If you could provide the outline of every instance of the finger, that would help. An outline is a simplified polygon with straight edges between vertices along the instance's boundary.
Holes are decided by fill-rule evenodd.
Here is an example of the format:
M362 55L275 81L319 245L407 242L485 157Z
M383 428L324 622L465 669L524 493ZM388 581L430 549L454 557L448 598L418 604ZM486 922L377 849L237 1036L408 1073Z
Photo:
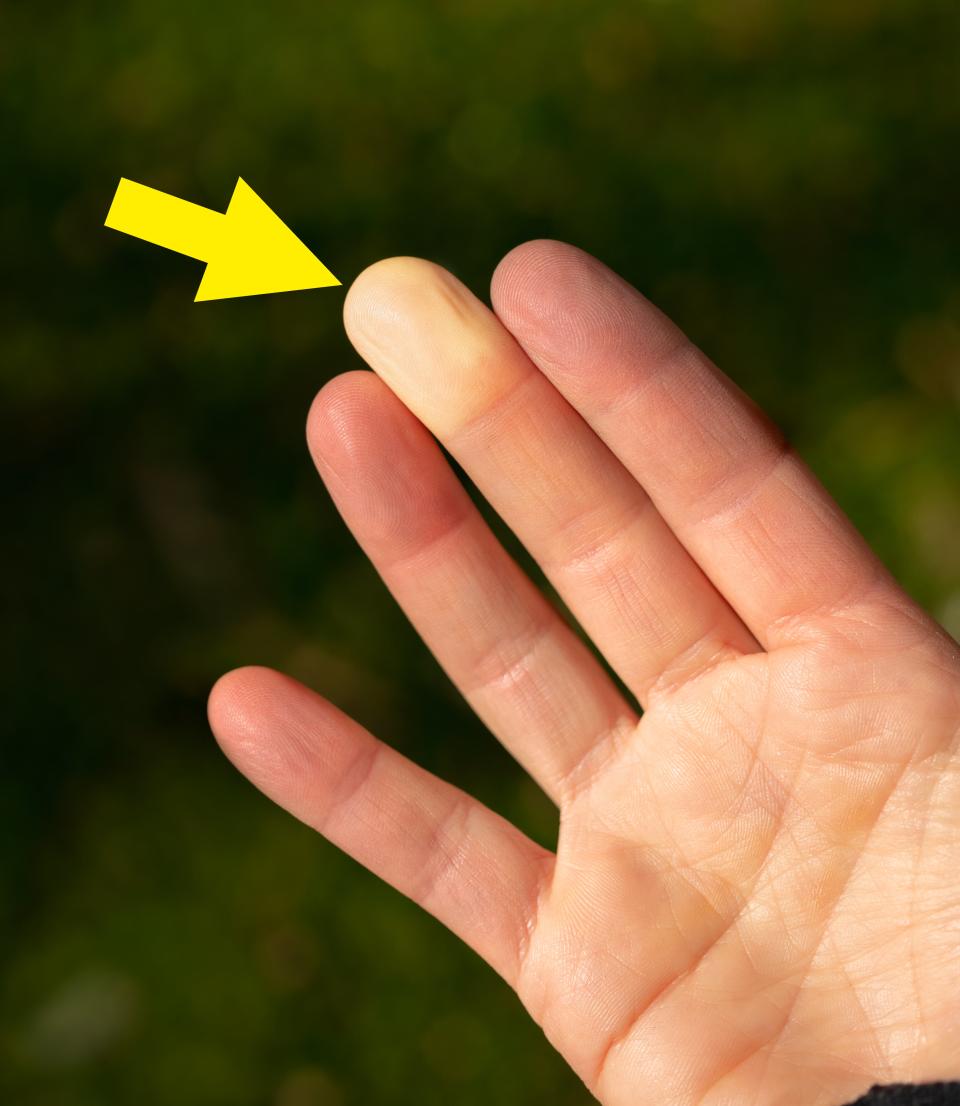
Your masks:
M589 255L559 242L537 241L516 248L500 263L493 279L492 298L497 313L530 356L649 493L671 528L764 645L788 638L810 612L833 609L861 598L883 576L880 564L813 475L754 404L638 292Z
M484 722L554 800L576 781L591 749L636 724L636 716L591 653L505 551L478 512L428 432L372 372L355 372L333 379L318 395L308 421L308 439L315 462L343 517L428 646Z
M289 678L267 669L246 667L223 676L211 692L209 708L211 727L226 756L266 795L435 916L487 960L513 986L542 889L552 867L553 854L535 844L508 822L458 789L433 776L381 742L323 698Z
M348 293L345 309L346 330L357 349L411 411L440 438L535 557L566 602L615 669L643 702L656 681L690 674L724 655L757 648L748 633L672 534L637 483L542 374L538 372L493 314L454 277L428 262L408 257L379 262L360 275Z

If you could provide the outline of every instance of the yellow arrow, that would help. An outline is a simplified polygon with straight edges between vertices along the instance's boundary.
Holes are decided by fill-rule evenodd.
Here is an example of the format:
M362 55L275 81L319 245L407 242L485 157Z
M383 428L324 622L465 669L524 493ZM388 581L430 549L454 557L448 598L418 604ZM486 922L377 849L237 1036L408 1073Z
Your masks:
M126 179L121 179L105 221L105 226L208 263L194 301L202 301L333 286L341 283L243 180L239 178L225 215Z

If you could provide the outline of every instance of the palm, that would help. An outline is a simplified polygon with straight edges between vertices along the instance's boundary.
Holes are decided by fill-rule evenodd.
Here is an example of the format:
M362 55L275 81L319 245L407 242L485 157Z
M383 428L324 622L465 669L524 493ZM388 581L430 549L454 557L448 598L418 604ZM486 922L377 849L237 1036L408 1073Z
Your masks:
M556 855L540 848L492 812L402 758L317 696L271 672L244 669L220 681L210 704L214 730L230 756L266 792L444 920L500 972L597 1097L606 1104L843 1102L875 1082L949 1077L958 1071L955 954L960 898L953 890L960 824L960 661L956 645L902 594L808 472L756 410L642 298L576 250L543 242L519 249L494 279L499 320L443 271L408 258L380 264L359 279L347 301L347 325L354 342L382 378L351 373L324 388L311 416L310 439L318 466L349 524L436 655L488 726L558 803L561 827ZM451 473L421 421L444 442L530 549L575 615L644 709L642 716L501 548Z
M853 1097L860 1084L949 1075L950 1035L956 1019L956 898L949 875L958 860L960 780L946 750L956 721L933 691L944 679L934 656L920 657L907 669L897 650L866 662L835 641L822 664L802 647L790 656L753 657L726 663L649 708L625 749L564 811L556 874L524 962L520 994L558 1046L606 1104L637 1103L645 1087L658 1087L660 1102L791 1102L842 1101L846 1078ZM578 981L589 980L591 998L571 1002ZM879 698L871 687L902 687ZM926 680L931 696L916 693Z

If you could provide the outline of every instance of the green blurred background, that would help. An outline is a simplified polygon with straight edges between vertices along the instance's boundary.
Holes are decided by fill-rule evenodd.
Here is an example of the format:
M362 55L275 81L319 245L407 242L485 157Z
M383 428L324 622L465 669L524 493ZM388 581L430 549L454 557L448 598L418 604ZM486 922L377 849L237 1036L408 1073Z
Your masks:
M18 1106L457 1104L585 1103L587 1098L497 978L439 926L260 797L222 758L205 728L205 692L221 671L249 661L277 666L323 691L387 740L487 800L545 842L555 833L550 808L460 703L344 530L311 468L302 437L307 405L323 381L357 363L339 324L343 289L193 305L201 266L101 227L121 174L222 210L242 174L347 283L369 262L392 253L424 254L449 266L482 295L500 254L528 236L563 237L599 255L659 302L776 416L911 590L956 632L960 629L960 229L956 210L960 179L960 9L955 0L724 0L376 2L189 0L6 4L1 35L3 158L0 332L9 528L3 551L7 604L4 766L0 780L0 1101Z

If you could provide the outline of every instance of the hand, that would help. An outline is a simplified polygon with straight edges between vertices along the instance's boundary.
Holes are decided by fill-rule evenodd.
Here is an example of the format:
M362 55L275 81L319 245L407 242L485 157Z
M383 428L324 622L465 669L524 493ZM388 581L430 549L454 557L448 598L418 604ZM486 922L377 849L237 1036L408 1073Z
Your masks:
M450 274L424 261L400 257L371 266L352 285L344 310L349 337L376 373L350 372L322 388L309 417L312 455L343 516L418 630L480 717L560 807L557 855L538 846L493 812L406 760L313 692L267 669L242 669L221 679L210 698L211 725L228 756L265 793L441 919L499 971L597 1098L606 1105L841 1104L876 1083L960 1077L960 648L899 589L809 471L757 409L643 297L586 254L557 242L531 242L509 253L494 274L491 312ZM550 581L644 710L642 716L499 544L455 478L430 432L444 444L539 562Z

